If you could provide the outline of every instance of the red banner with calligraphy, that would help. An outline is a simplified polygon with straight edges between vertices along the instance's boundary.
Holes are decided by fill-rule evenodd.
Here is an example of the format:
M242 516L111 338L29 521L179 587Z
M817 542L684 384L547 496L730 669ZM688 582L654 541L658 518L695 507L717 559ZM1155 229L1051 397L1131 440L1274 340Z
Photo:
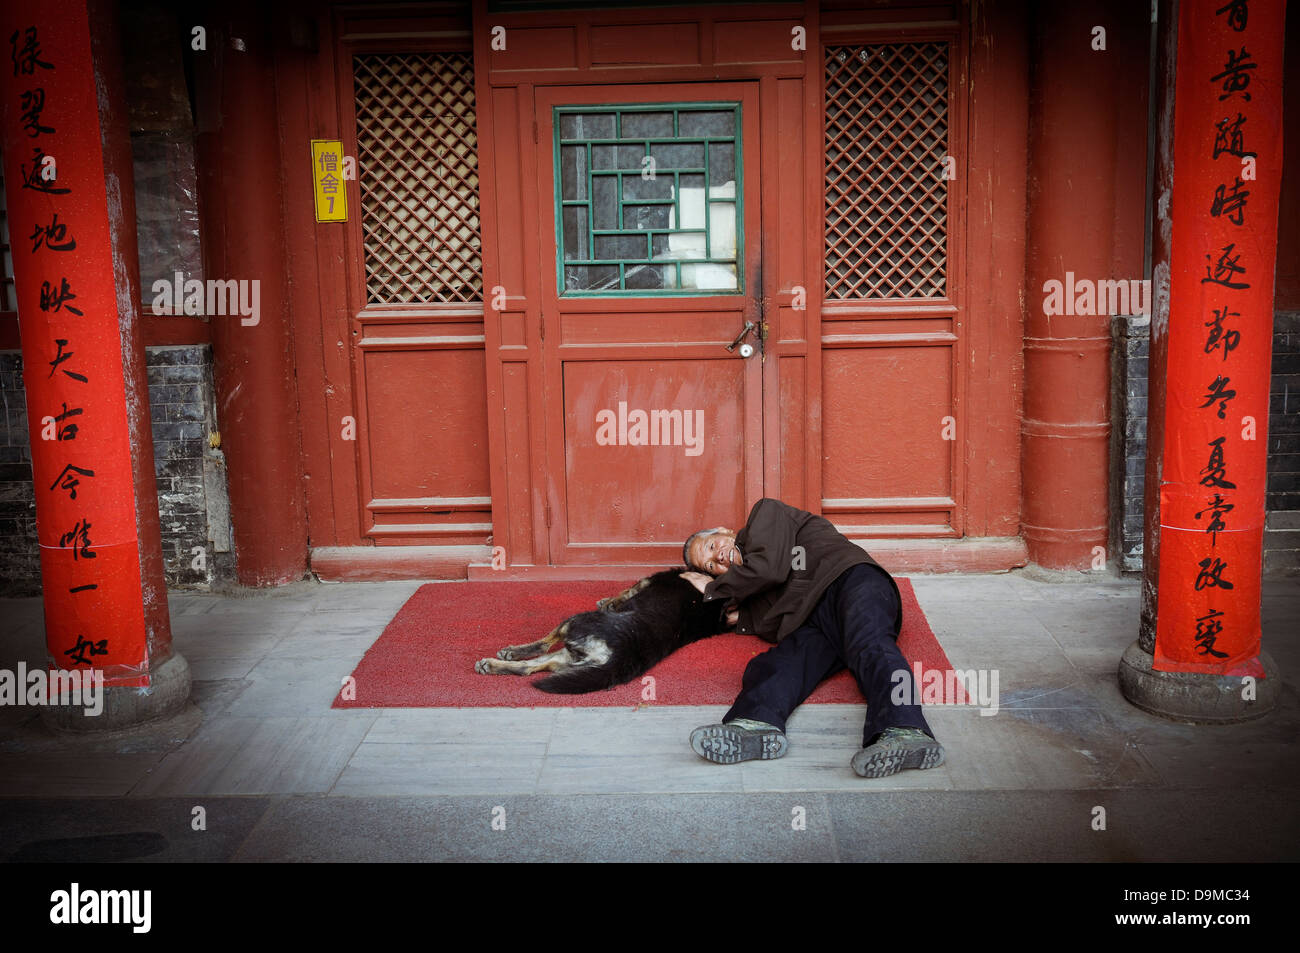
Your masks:
M4 173L30 435L47 646L51 667L103 671L106 685L148 686L146 637L119 319L89 23L84 2L48 0L39 4L7 4L0 16L0 40L7 50L0 72Z
M1282 88L1285 3L1229 0L1185 0L1180 5L1177 49L1168 344L1161 505L1155 670L1260 676L1260 611L1274 282L1282 152Z

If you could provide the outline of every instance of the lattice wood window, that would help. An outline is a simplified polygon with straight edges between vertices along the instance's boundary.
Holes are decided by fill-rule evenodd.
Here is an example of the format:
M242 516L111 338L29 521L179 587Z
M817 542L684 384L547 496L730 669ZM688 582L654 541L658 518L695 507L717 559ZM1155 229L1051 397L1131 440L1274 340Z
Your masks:
M565 294L641 294L739 291L739 261L743 259L741 125L740 105L733 103L557 107L555 111L555 145L558 277Z
M482 276L474 86L470 53L403 53L354 56L354 82L367 301L371 303L456 303L482 300Z
M947 192L943 161L948 149L948 44L926 43L826 47L826 298L834 300L888 297L916 298L941 297L947 294Z

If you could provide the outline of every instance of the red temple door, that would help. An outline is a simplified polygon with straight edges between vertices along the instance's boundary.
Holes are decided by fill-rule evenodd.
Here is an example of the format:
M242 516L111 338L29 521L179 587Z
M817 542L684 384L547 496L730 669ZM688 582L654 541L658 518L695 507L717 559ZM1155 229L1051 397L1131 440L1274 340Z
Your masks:
M757 83L548 87L536 91L540 227L548 530L552 564L672 563L679 559L682 540L697 528L739 521L763 492L764 380ZM727 349L749 324L752 328L739 345Z

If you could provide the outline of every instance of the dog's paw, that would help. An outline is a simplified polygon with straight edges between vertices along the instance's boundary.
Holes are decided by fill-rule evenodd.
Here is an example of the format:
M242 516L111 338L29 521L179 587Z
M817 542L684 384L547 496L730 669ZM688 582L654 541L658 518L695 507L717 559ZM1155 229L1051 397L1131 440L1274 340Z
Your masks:
M523 659L528 657L528 653L522 651L523 646L508 646L498 651L496 658L501 660L512 661Z
M606 608L609 604L612 598L613 597L608 597L601 599L597 602L596 607L597 610L602 610Z
M484 658L476 662L474 668L475 672L479 674L495 674L494 665L495 659Z

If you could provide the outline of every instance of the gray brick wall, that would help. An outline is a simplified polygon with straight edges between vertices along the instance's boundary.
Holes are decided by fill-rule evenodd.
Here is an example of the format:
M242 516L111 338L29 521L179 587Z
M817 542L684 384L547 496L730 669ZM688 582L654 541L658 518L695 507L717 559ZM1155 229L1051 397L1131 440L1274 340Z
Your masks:
M1275 316L1268 444L1267 511L1265 534L1265 570L1300 570L1300 312L1278 312Z
M214 582L234 579L223 454L209 445L209 434L217 432L214 410L210 347L198 346L147 348L147 367L165 570L168 586L210 588ZM33 595L41 589L30 452L20 353L0 351L0 396L4 400L6 429L0 440L0 596Z
M210 587L217 578L233 579L223 454L209 445L209 435L218 433L214 410L210 347L204 346L148 348L147 365L164 562L169 586Z
M1264 552L1264 572L1282 574L1300 570L1300 311L1275 313L1269 419ZM1143 486L1146 455L1147 374L1149 319L1140 316L1114 319L1113 440L1115 491L1111 494L1116 516L1112 519L1112 538L1120 544L1120 566L1125 572L1142 570L1143 517Z
M1142 315L1116 317L1113 344L1115 379L1112 390L1113 406L1112 472L1117 492L1112 494L1112 537L1120 540L1120 568L1125 571L1136 571L1142 568L1145 465L1146 461L1148 372L1150 318Z
M0 438L0 595L30 595L39 590L40 568L35 519L35 506L25 394L22 378L22 363L18 352L0 352L0 396L4 409L4 431Z

